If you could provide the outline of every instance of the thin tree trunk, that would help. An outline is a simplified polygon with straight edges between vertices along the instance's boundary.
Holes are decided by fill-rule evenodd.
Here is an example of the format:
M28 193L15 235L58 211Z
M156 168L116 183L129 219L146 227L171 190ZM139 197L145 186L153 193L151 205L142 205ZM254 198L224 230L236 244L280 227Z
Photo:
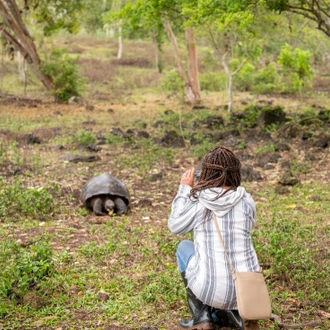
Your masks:
M21 82L25 84L26 80L26 62L24 58L20 52L17 52L17 60L18 64L19 78Z
M159 73L163 71L162 70L159 57L159 47L155 31L152 31L152 41L154 45L155 53L154 55L155 59L155 65L156 69Z
M231 74L229 74L228 85L228 111L230 114L232 110L233 100L233 75Z
M117 59L121 59L122 57L123 46L122 41L122 20L119 21L118 30L118 48Z
M184 83L185 87L185 93L189 103L194 104L196 103L196 96L194 93L191 82L187 73L182 63L176 39L167 17L165 17L164 20L164 26L167 32L169 38L172 44L173 49L175 58L178 68L180 74Z
M194 33L192 27L187 27L186 30L186 39L188 55L188 70L189 78L194 96L195 96L196 101L200 101L201 97L200 90L199 76L198 67L196 44Z
M33 70L37 76L41 81L47 90L53 90L53 85L52 78L42 73L40 67L41 62L39 57L33 40L22 19L21 14L14 0L0 0L0 12L3 18L4 24L0 24L0 32L7 41L14 47L16 51L19 51L27 62L32 65Z

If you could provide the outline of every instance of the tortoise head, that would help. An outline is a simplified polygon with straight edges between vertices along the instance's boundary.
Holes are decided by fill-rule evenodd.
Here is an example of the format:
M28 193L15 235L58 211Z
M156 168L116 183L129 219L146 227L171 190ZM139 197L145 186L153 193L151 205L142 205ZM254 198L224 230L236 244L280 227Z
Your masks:
M108 213L112 213L114 211L115 205L114 201L112 199L108 198L108 200L107 198L104 204L104 207Z

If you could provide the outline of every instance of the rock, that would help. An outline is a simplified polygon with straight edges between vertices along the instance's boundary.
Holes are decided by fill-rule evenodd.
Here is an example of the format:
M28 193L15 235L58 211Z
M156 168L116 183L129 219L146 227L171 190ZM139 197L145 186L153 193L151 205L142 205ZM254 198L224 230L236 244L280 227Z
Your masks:
M204 127L212 129L213 128L218 128L224 126L224 119L220 116L208 116L208 117L201 121L201 122Z
M95 144L90 144L86 146L85 145L85 149L96 152L98 152L102 150L102 148Z
M127 135L132 137L141 138L149 138L150 136L148 132L140 130L132 129L128 129L126 132Z
M103 292L99 292L98 295L98 297L97 297L99 301L108 301L109 299L109 295L107 293Z
M202 110L209 109L203 105L195 105L191 108L194 110Z
M154 325L146 324L144 326L143 324L140 328L140 330L158 330L158 327Z
M39 144L41 143L41 139L37 136L31 133L30 133L23 135L23 138L22 139L28 144Z
M120 136L126 138L127 136L124 131L123 132L121 128L113 128L110 132L110 134L112 134L116 136Z
M281 194L286 194L290 192L290 189L286 186L281 185L277 185L274 190L276 192L274 193Z
M330 142L330 136L326 134L322 133L317 136L314 136L313 139L312 146L322 148L327 148L329 146Z
M278 137L285 139L292 139L298 137L301 131L301 126L294 122L289 122L282 125L281 126L278 131Z
M152 207L152 200L147 198L143 198L141 199L140 199L136 205L136 207L141 208L147 208Z
M260 115L258 119L258 125L261 126L268 126L274 124L280 124L285 122L286 120L286 114L281 106L276 106L272 107L264 107L262 110Z
M261 176L259 172L254 170L252 167L252 166L247 165L243 165L241 169L241 180L244 182L256 181L261 180L262 177Z
M177 133L176 131L172 130L169 131L168 130L162 138L161 138L160 142L163 146L172 147L176 147L178 148L185 147L185 142L182 136Z
M167 123L163 120L158 120L152 124L152 127L156 128L160 126L165 126L166 124Z
M278 183L285 186L293 186L299 183L300 182L299 179L295 176L289 171L287 172L285 172L279 180L279 182Z
M85 107L86 110L89 111L93 111L95 108L93 105L87 104Z
M77 155L69 153L67 153L65 154L60 156L60 159L75 163L82 162L88 162L97 161L101 159L98 155Z
M150 180L152 182L159 181L163 179L163 173L159 172L161 173L156 173L151 175Z
M45 299L37 295L35 292L31 291L27 293L26 293L23 298L23 302L25 305L29 305L35 308L35 309L39 309L45 305Z

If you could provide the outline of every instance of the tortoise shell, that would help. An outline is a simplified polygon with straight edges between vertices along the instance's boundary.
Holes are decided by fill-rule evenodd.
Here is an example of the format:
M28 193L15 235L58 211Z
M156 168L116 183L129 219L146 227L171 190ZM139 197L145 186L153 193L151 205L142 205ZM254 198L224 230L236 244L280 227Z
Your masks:
M100 195L105 195L118 196L122 198L128 206L130 197L129 192L125 185L121 180L114 176L108 173L104 173L94 177L88 181L82 189L81 194L81 199L86 206L90 208L89 200L93 197Z

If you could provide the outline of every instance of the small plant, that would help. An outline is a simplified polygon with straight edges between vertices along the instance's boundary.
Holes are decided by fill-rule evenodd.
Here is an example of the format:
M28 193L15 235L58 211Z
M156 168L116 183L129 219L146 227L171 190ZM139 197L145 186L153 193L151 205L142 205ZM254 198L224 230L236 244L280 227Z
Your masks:
M246 63L237 74L237 76L235 80L235 84L239 90L243 91L247 91L252 89L254 84L253 77L255 71L255 67L254 65L250 63ZM235 68L238 64L234 60L233 64Z
M310 63L312 55L309 51L305 51L298 48L292 49L290 45L286 44L282 47L279 57L278 62L283 68L285 72L289 77L289 84L287 88L291 91L299 91L305 86L311 83L311 80L313 76L313 70Z
M21 181L15 181L9 185L0 176L0 219L17 219L23 217L32 217L36 219L44 219L48 217L56 210L56 206L53 197L45 187L32 187L26 188Z
M199 144L194 146L192 152L193 156L197 157L199 159L203 159L201 158L212 149L215 145L215 143L210 140L211 139L205 138Z
M82 129L83 130L79 130L75 138L77 142L81 145L86 146L92 144L93 144L96 142L96 138L93 132Z
M205 73L201 73L200 76L200 84L201 90L210 91L217 91L226 90L227 78L224 74L220 73L212 72L207 72Z
M109 133L106 138L106 143L109 144L122 144L125 140L125 138L123 136L110 133Z
M52 257L52 247L48 242L40 241L24 249L20 247L17 243L7 243L7 246L3 241L1 249L3 252L10 249L11 253L0 253L0 262L3 270L1 278L2 282L0 286L0 294L4 297L16 297L21 298L25 293L38 285L42 281L43 281L54 273L55 269Z
M41 65L41 69L43 73L51 77L53 81L54 88L53 93L57 101L67 101L73 96L80 96L84 89L85 83L85 79L79 76L78 67L65 49L53 49L50 53L48 57L43 61Z
M265 67L257 71L254 78L254 84L252 88L253 91L257 93L271 93L276 91L279 87L279 79L280 79L275 62L271 62Z
M271 142L265 145L260 146L256 151L256 154L259 155L267 153L271 153L277 151L276 145L273 143Z
M162 89L166 90L167 91L175 92L181 94L185 93L184 92L184 85L182 79L180 75L175 69L168 71L163 79L162 83L161 84Z

